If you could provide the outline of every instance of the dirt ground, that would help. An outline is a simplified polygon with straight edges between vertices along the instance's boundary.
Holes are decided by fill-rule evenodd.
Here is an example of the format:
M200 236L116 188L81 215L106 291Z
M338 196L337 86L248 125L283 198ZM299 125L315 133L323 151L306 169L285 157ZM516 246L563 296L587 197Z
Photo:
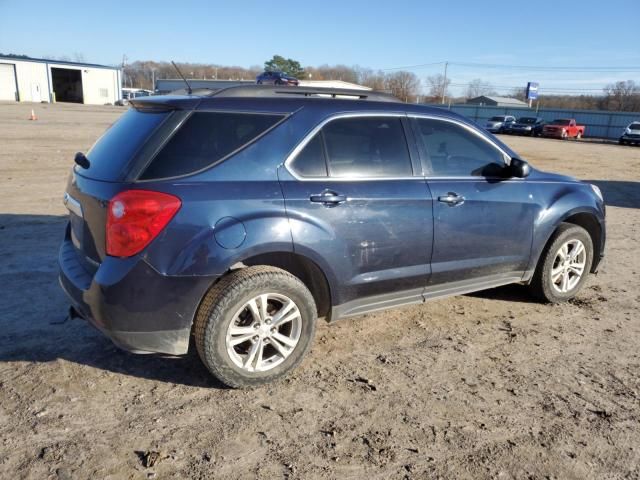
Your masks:
M313 350L301 367L285 380L249 392L224 389L210 377L193 350L184 358L137 356L120 351L84 321L65 321L67 304L56 280L56 257L65 222L62 194L75 151L87 149L124 108L64 105L34 105L39 121L26 121L33 104L0 104L0 478L94 478L125 479L166 478L355 479L492 478L573 479L640 478L640 148L569 141L502 137L535 166L591 180L602 188L608 204L608 255L601 270L574 302L555 306L533 303L522 286L512 286L319 326ZM158 462L145 468L144 453L158 450Z

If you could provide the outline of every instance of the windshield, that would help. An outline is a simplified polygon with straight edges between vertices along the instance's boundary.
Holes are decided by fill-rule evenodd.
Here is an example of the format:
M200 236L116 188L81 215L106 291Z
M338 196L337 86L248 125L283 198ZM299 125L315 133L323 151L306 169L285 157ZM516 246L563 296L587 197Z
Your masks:
M640 130L640 123L633 123L627 127L631 130Z
M144 143L151 134L169 114L168 112L141 112L132 107L120 117L96 142L86 154L91 166L87 169L76 169L81 175L98 180L111 181L117 180L124 169L137 151Z
M490 121L499 122L500 122L504 121L505 117L503 116L495 116L490 118Z
M568 125L570 124L570 120L568 119L557 119L552 122L553 125Z
M523 117L518 120L518 123L527 124L532 124L536 123L536 118L527 117Z

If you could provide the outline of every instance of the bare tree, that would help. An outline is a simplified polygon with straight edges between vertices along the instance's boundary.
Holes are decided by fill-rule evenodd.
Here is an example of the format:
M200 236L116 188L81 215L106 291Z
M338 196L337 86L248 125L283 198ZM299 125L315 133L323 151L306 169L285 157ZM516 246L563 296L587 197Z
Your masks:
M513 89L512 90L510 96L517 99L522 101L526 101L526 87L518 87Z
M440 100L444 96L449 96L448 88L451 82L450 78L446 78L441 74L435 74L437 75L428 76L426 79L428 87L428 96L435 100Z
M317 80L339 80L352 83L358 83L358 75L355 68L344 65L325 65L327 64L316 67L306 67L305 71L311 75L310 79Z
M357 83L368 87L374 90L378 91L382 91L386 89L386 77L383 71L375 71L371 69L363 68L356 67L357 77Z
M474 79L468 84L465 97L468 99L478 97L484 95L489 95L493 93L493 89L490 83L483 80L479 78Z
M628 111L633 111L640 110L640 86L636 85L633 80L629 80L625 81L619 81L615 83L607 85L603 90L605 95L603 102L609 110Z
M395 96L405 102L415 102L416 98L419 93L420 82L418 77L414 73L405 71L398 71L386 76L386 88Z

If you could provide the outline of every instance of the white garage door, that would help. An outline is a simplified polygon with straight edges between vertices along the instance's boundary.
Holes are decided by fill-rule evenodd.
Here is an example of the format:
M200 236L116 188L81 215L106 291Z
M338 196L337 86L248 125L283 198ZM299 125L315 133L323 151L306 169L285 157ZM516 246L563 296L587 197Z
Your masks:
M16 88L14 68L15 68L13 64L0 64L0 100L16 100Z

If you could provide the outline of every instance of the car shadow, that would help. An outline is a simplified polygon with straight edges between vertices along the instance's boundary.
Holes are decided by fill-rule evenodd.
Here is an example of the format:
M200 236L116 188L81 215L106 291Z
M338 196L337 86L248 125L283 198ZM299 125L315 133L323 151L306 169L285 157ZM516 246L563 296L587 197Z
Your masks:
M512 284L465 294L471 297L511 302L528 303L540 303L531 294L527 286L519 284Z
M585 180L586 183L590 183L599 187L603 194L605 204L609 206L627 208L640 208L640 182L628 181L598 180Z
M0 276L3 287L0 291L0 362L27 362L40 363L64 360L115 373L176 384L219 389L227 388L213 377L201 362L192 341L187 355L178 357L159 355L135 355L121 350L86 321L67 318L68 302L58 283L57 276L57 256L67 220L66 216L0 214Z

